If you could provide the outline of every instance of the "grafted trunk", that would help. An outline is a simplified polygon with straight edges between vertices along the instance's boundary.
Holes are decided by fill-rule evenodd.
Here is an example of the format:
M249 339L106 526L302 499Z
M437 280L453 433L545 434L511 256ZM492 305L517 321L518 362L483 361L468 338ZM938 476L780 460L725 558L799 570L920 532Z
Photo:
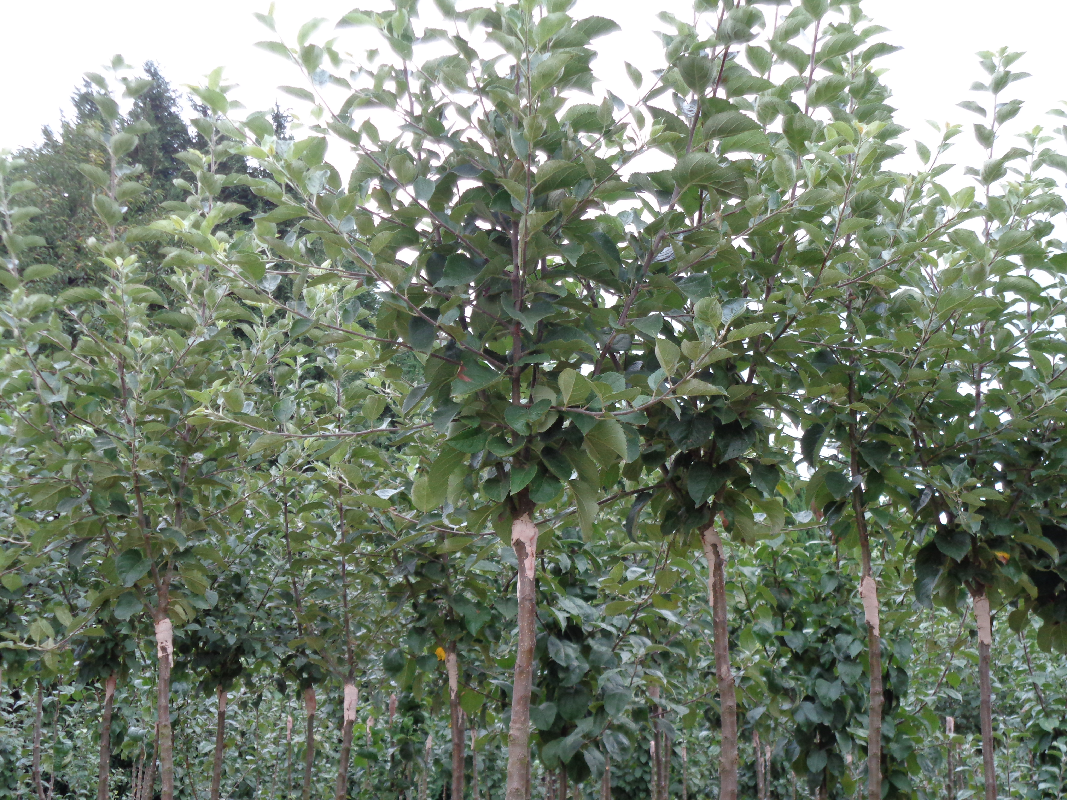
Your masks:
M158 752L161 781L161 800L174 800L175 794L174 782L173 737L169 704L173 650L173 632L172 623L165 611L157 611L155 618L155 632L157 648L158 681L157 679Z
M358 689L350 679L345 682L344 689L342 740L337 780L335 790L335 800L345 800L348 793L348 773L351 757L351 750L358 698Z
M314 723L317 704L314 686L305 688L304 698L306 717L306 740L305 769L302 790L302 800L310 800L311 794L311 787L315 753Z
M450 713L452 775L451 780L451 797L455 800L462 800L464 796L465 778L465 735L463 714L459 701L459 668L455 642L450 642L446 649L446 666L448 678Z
M225 742L225 728L228 696L225 689L220 685L217 691L218 704L216 730L216 737L213 764L212 780L210 794L210 800L219 800L220 794L221 780Z
M997 800L997 795L991 705L990 650L992 641L991 632L991 618L989 602L983 586L973 591L973 607L978 630L980 693L980 710L983 758L983 768L985 795L986 800Z
M101 726L98 780L98 800L108 800L109 794L110 763L111 759L111 732L114 697L117 684L117 676L113 674L107 680L105 686L105 695Z
M736 689L731 667L728 634L723 548L721 540L712 525L702 533L702 541L709 568L709 599L713 613L713 643L715 655L717 684L721 709L720 800L737 800L738 786L738 753Z
M512 543L518 563L517 593L518 597L518 639L514 669L505 800L528 800L529 790L530 752L529 746L530 730L530 701L532 690L533 668L536 639L536 589L535 574L537 530L529 515L530 509L526 509L512 523Z

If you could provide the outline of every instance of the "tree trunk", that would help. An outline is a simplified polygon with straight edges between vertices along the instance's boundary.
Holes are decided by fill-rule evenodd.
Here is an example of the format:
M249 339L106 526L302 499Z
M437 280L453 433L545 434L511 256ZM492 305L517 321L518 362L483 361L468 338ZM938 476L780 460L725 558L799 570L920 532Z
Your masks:
M600 800L611 800L611 764L610 755L605 752L605 767L601 782Z
M651 790L652 800L663 800L663 768L662 737L659 723L660 709L658 705L658 701L660 694L660 687L652 684L649 688L649 697L651 701L650 718L652 730L652 736L650 744Z
M213 764L212 780L210 792L210 800L219 800L225 742L225 729L228 694L221 684L217 690L218 703L215 746Z
M114 697L117 684L117 676L113 673L107 680L105 686L105 695L101 727L98 780L98 800L108 800L111 753L111 744L110 740Z
M528 789L530 758L529 740L530 736L530 701L532 689L534 655L536 642L536 584L535 580L537 529L530 518L527 507L512 523L512 543L518 563L517 593L518 597L518 641L514 670L505 800L528 800Z
M753 745L756 763L757 800L767 800L767 779L763 752L760 739L758 732L754 728L753 733Z
M157 647L158 680L157 682L158 750L161 780L161 800L175 800L174 780L173 739L169 702L173 661L173 632L172 623L166 612L157 610L155 617L155 632Z
M703 532L702 541L709 568L709 599L713 613L713 642L715 654L716 673L721 710L720 800L738 800L738 761L737 708L735 684L731 669L728 633L723 549L721 539L711 525Z
M872 574L869 536L865 514L866 508L862 485L856 485L852 492L852 504L861 551L862 562L860 591L868 633L869 677L868 740L868 800L882 800L881 756L882 752L882 721L884 698L880 630L880 612L876 581ZM854 483L862 477L859 461L858 414L854 409L849 427L850 451L850 473ZM849 377L849 403L857 402L855 379L855 370Z
M991 705L990 650L992 641L991 634L991 618L988 598L983 587L973 592L973 605L978 631L980 692L981 702L981 724L985 796L986 800L997 800L997 795Z
M683 771L682 778L682 800L688 800L688 769L687 746L684 742L682 745L682 767Z
M47 794L43 783L41 767L42 753L43 698L43 688L39 680L37 684L34 721L32 742L31 771L34 788L39 800L47 800Z
M418 800L427 800L428 796L428 776L431 765L432 745L432 734L427 736L424 751L424 765L419 784Z
M481 800L480 795L478 761L478 755L476 749L476 729L472 727L471 732L472 775L472 800Z
M314 724L316 709L316 697L314 687L309 686L305 689L304 697L306 716L306 739L305 770L302 789L302 800L310 800L312 777L315 753Z
M568 784L568 776L565 767L561 764L559 771L559 787L558 796L559 800L567 800Z
M446 649L446 667L448 678L450 714L452 775L451 780L451 800L463 800L465 781L465 735L463 714L459 701L459 669L455 642L449 642Z
M153 751L147 763L142 769L140 785L135 792L135 800L151 800L154 794L154 787L159 747L159 727L157 722L155 741L153 747Z
M292 764L293 760L292 755L292 736L293 720L291 715L287 715L287 769L286 788L284 796L287 800L290 796L292 789Z
M953 717L946 717L946 734L949 739L947 750L947 765L946 796L947 800L955 800L956 796L955 785L955 747L951 739L955 732L954 727L955 721Z
M335 793L335 800L345 800L348 793L348 773L351 757L351 750L358 698L358 690L354 683L349 678L344 685L343 722L339 765Z

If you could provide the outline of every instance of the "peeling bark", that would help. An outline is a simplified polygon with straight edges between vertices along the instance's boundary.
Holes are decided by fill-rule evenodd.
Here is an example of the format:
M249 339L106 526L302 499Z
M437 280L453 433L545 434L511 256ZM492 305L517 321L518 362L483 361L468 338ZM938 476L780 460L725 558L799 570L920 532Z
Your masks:
M155 617L155 632L157 647L158 678L157 683L158 749L161 783L161 800L174 800L175 794L174 782L173 737L169 701L170 694L173 647L173 629L171 621L165 610L157 610ZM161 602L162 608L166 609L166 601L164 597Z
M337 779L335 789L335 800L345 800L348 793L348 774L351 758L351 751L358 700L358 688L348 679L344 685L342 740L339 757L339 763Z

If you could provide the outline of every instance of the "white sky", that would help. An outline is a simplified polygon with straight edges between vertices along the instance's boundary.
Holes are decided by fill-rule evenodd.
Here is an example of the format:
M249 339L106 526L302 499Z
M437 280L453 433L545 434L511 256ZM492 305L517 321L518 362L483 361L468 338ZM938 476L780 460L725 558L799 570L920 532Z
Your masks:
M249 109L273 106L278 83L300 83L298 75L280 59L252 46L271 34L252 17L252 11L265 11L268 3L261 0L177 0L169 4L153 0L0 0L0 148L13 148L38 141L42 124L56 123L83 71L97 69L117 52L135 65L152 58L174 85L195 83L212 68L223 64L231 81L240 84L239 96ZM969 130L959 141L974 142L968 126L976 117L954 105L969 96L970 82L984 78L973 53L1005 45L1028 54L1014 66L1034 75L1010 88L1028 103L1014 127L1060 124L1043 113L1067 97L1067 84L1062 82L1063 31L1067 22L1067 4L1059 0L883 0L863 0L867 15L891 30L884 38L906 49L883 60L903 125L928 142L935 137L923 120L966 122ZM617 20L624 32L599 40L602 56L595 66L600 75L617 73L623 86L630 85L620 70L623 58L647 69L659 65L660 47L651 30L665 28L654 16L662 8L681 10L691 5L684 0L579 0L579 14L597 13ZM336 20L360 0L277 0L278 29L291 40L298 24L313 16ZM360 28L342 31L343 49L360 51ZM362 0L361 6L378 5L374 0ZM282 95L283 106L293 103Z

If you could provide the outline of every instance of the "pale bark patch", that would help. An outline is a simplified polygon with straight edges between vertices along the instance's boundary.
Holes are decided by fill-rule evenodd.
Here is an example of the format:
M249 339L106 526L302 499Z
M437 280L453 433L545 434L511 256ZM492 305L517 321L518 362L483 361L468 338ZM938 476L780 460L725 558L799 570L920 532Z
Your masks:
M860 594L864 610L865 621L872 628L875 635L880 635L879 610L879 603L877 591L877 585L874 579L871 575L866 575L861 582Z
M344 694L343 717L343 722L354 722L356 719L356 710L358 702L358 689L354 684L345 682L344 687Z
M155 623L155 634L157 645L157 657L161 662L165 660L169 667L173 665L172 657L173 651L173 628L172 623L169 617L164 617Z
M974 611L978 629L978 639L980 644L992 645L990 607L988 598L985 594L975 597L973 601Z
M524 547L524 561L521 567L526 575L533 575L535 570L537 535L537 527L531 520L528 514L524 514L513 521L512 528L512 545L518 555L517 544L522 543Z

